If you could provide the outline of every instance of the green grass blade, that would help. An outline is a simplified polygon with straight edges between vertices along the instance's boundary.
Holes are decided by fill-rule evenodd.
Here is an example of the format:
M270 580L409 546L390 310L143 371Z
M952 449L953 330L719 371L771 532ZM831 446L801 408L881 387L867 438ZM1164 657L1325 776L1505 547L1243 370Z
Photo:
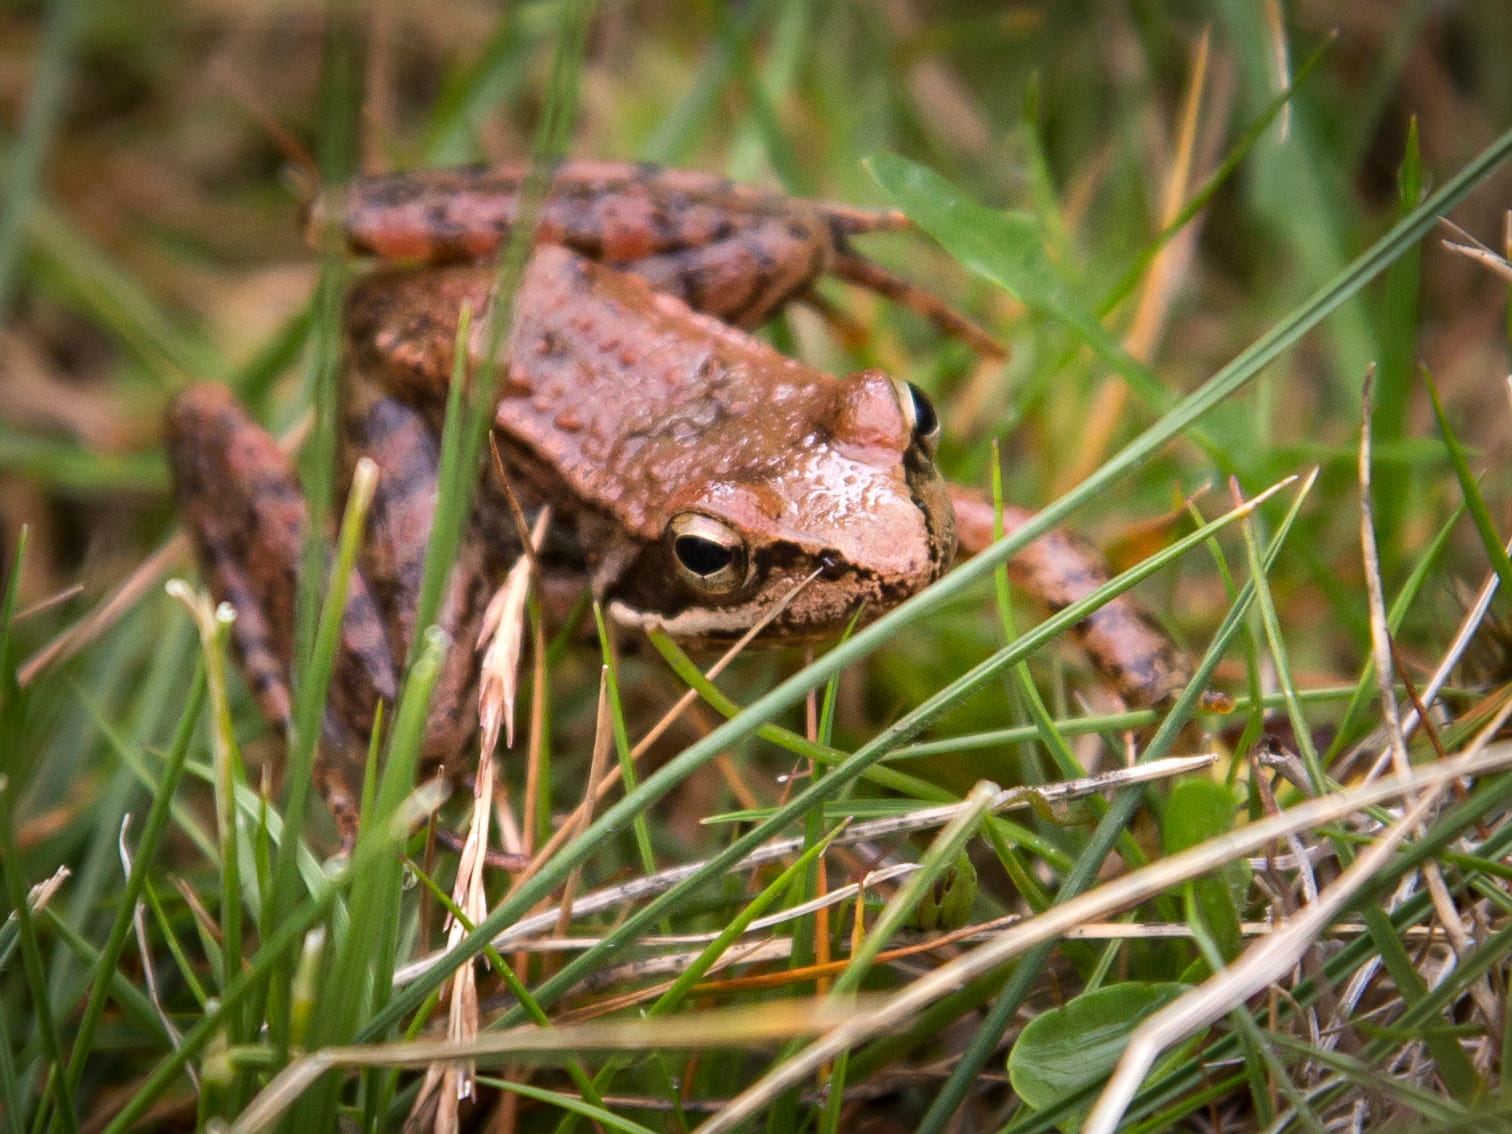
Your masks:
M45 159L61 117L79 32L89 5L87 0L58 0L47 7L42 36L19 139L7 158L5 198L0 203L0 323L8 317L20 259L23 224L32 210Z
M692 772L858 659L874 650L905 625L927 616L991 573L1010 556L1122 478L1210 410L1252 380L1256 374L1363 287L1435 224L1439 215L1465 196L1512 152L1512 131L1507 131L1318 292L1117 453L1075 489L934 586L913 597L760 698L742 716L719 727L646 779L639 791L607 810L580 838L500 906L469 937L463 948L389 1006L394 1019L414 1009L441 981L498 930L523 913L592 853L595 841L666 792ZM374 1020L363 1036L381 1034L392 1022L385 1014ZM907 739L890 730L882 735L892 745ZM839 789L846 782L825 779L826 791Z
M73 1033L73 1044L66 1077L69 1091L76 1089L93 1046L94 1033L104 1009L110 986L110 976L116 972L130 931L133 912L149 872L154 866L157 847L166 828L178 781L182 774L201 710L206 698L205 676L202 669L196 676L164 765L161 779L144 823L131 870L119 895L119 905L97 965L88 1000Z
M1439 397L1436 385L1425 370L1422 376L1433 407L1445 448L1461 488L1465 506L1472 518L1489 562L1500 582L1500 594L1505 602L1512 593L1512 561L1505 550L1503 539L1497 531L1488 511L1462 447L1449 422Z

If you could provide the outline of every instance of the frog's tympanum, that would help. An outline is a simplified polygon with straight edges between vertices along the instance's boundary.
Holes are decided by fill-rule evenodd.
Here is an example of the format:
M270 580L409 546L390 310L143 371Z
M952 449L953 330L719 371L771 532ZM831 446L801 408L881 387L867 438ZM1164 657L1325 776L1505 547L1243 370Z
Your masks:
M762 632L766 642L805 642L836 636L859 611L874 616L921 589L945 571L956 549L956 509L971 552L990 540L990 504L942 481L933 463L939 421L918 388L873 370L838 379L792 360L744 332L829 272L891 295L984 350L998 348L980 329L849 249L850 234L900 226L901 217L779 197L697 174L594 162L560 166L512 306L514 319L496 370L495 437L510 485L528 513L550 505L552 522L539 561L548 585L589 587L619 625L658 628L691 643L732 642L806 583ZM426 262L378 269L354 288L347 302L344 393L347 464L369 456L380 470L359 572L351 583L316 775L345 841L354 838L367 730L379 701L392 699L410 638L436 487L439 424L463 304L483 312L495 272L473 261L496 251L515 216L519 171L474 169L363 179L349 189L342 226L355 250ZM286 457L220 386L192 386L169 412L169 451L179 500L216 596L236 607L235 639L251 689L269 720L287 726L295 582L306 512ZM454 638L434 699L425 753L432 763L455 768L476 729L476 670L470 646L489 594L520 550L514 523L493 483L485 485L446 594L441 621ZM1159 629L1138 608L1120 600L1082 626L1083 644L1133 701L1152 704L1182 684L1181 664ZM1014 565L1019 581L1057 607L1086 594L1106 578L1092 553L1069 537L1052 535L1031 546ZM481 323L473 335L474 373L485 373Z

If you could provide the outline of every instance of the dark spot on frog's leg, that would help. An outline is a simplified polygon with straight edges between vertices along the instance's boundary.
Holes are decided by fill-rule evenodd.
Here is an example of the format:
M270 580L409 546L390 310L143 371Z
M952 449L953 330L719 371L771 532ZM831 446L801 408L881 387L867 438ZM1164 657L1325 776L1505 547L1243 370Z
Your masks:
M424 196L430 189L423 179L404 174L392 174L361 178L351 189L354 194L354 207L358 209L369 206L384 208L405 205Z
M461 259L468 257L474 251L469 247L472 236L455 218L449 202L436 200L426 208L425 231L431 259L438 261Z

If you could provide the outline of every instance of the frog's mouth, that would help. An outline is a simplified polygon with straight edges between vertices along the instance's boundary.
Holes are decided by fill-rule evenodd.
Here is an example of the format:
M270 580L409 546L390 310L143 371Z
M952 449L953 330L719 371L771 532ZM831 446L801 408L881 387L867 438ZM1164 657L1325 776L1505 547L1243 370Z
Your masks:
M829 641L841 635L860 613L864 621L881 614L917 592L927 580L889 581L876 571L848 563L836 553L816 552L795 544L775 543L757 551L749 588L721 602L713 602L678 587L666 587L654 596L633 587L608 603L609 615L620 625L663 632L685 645L713 647L733 643L765 620L751 645L772 646ZM643 578L666 576L654 571L640 572L638 563L626 575Z

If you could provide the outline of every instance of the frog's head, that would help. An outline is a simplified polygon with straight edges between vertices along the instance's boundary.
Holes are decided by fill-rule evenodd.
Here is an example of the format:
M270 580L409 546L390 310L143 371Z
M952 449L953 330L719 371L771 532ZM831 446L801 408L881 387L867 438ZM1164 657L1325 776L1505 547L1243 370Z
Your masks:
M619 574L609 609L620 623L660 628L679 640L710 644L732 641L775 610L779 611L758 639L769 644L830 638L840 634L859 611L872 618L922 589L946 570L955 549L954 519L947 493L933 461L940 425L929 400L914 385L866 370L831 386L803 417L806 426L787 444L769 447L758 459L719 468L713 476L680 486L664 504L661 537L645 544Z

